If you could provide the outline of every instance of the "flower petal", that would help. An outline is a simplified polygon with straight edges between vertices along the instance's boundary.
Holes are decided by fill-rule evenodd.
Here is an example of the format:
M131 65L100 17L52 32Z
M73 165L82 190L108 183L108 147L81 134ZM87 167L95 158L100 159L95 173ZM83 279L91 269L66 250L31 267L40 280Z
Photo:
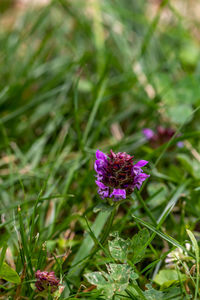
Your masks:
M95 181L98 187L102 189L106 189L108 187L106 186L101 182L96 180L97 181Z
M107 160L107 158L106 154L105 154L99 150L97 150L96 153L96 158L102 160Z
M135 168L135 166L140 167L142 167L146 165L147 163L148 165L148 161L144 160L141 160L137 162L134 166Z
M143 128L143 133L147 139L151 139L154 135L153 129L152 131L150 128L145 128L144 130Z
M110 198L114 197L114 199L112 200L117 201L124 199L126 199L126 190L124 189L113 189L113 191L110 195Z
M138 176L141 178L138 178L142 181L143 181L147 178L151 176L145 173L142 173Z
M184 143L180 141L178 142L177 143L177 147L181 148L184 147Z
M101 182L97 180L95 181L98 187L99 187L98 192L99 195L102 199L110 197L109 196L109 187L108 187Z

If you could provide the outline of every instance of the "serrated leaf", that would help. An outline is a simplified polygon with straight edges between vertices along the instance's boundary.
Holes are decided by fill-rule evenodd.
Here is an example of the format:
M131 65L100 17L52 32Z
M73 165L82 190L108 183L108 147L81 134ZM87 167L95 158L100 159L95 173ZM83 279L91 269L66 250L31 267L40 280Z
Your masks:
M101 272L91 272L93 273L89 273L85 275L85 276L88 281L89 282L94 285L99 286L97 287L105 286L105 285L110 283L109 280L107 282L106 280L102 274Z
M109 234L110 236L115 238L119 237L119 232L118 231L114 231Z
M19 275L18 276L17 272L4 262L2 265L0 272L0 278L1 278L12 283L19 284L20 284L21 281Z
M132 268L126 264L109 264L107 268L109 273L114 281L121 283L128 282L126 281L130 279L129 278L134 280L138 278L138 275L134 272Z
M93 272L85 275L85 276L89 283L96 285L97 289L102 290L103 294L107 297L107 299L113 298L112 297L115 291L115 285L112 279L104 272ZM105 278L106 276L106 280Z
M97 289L102 289L103 294L106 296L106 300L112 298L115 293L124 291L127 287L129 283L129 279L134 280L138 278L138 276L131 267L126 264L108 264L107 266L108 274L102 271L103 272L95 272L89 273L85 275L86 279L92 284L97 286Z
M119 237L117 237L112 241L110 241L108 242L109 250L113 258L120 261L124 262L127 258L128 253L128 249L130 245L130 241L129 240L125 240Z
M132 240L133 257L132 258L133 263L137 263L143 259L146 249L144 246L148 240L149 238L149 233L147 229L146 228L141 230L136 234L135 234Z
M155 276L154 281L154 282L161 286L162 288L164 287L168 287L175 283L179 282L181 279L181 281L185 281L187 278L185 274L179 273L175 270L162 270Z

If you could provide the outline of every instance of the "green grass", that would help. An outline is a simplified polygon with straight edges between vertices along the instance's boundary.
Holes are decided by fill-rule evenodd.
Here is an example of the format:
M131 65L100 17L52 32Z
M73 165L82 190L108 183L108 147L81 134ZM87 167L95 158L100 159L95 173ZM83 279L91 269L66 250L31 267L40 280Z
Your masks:
M126 282L127 286L109 299L116 299L200 299L199 284L199 270L200 170L200 88L199 84L200 72L199 23L190 11L185 15L177 9L176 1L163 1L153 17L151 11L153 1L115 0L111 1L55 0L47 6L29 9L14 15L15 8L0 3L0 117L0 211L1 215L0 238L0 299L41 299L34 289L35 270L53 270L65 289L56 299L108 299L109 288L96 289L86 278L86 273L107 271L106 265L124 263L133 269L139 278ZM132 154L136 160L145 159L149 161L147 171L151 176L139 192L135 192L129 200L121 203L116 213L112 206L103 204L97 193L93 167L96 149L107 152L111 149ZM141 257L138 263L134 261L134 247L128 250L126 260L118 261L107 243L114 239L109 234L117 231L124 243L134 243L134 239L141 238L143 243L137 250ZM154 129L159 125L175 128L177 135L159 148L153 149L143 136L142 129L146 127ZM168 253L178 247L187 253L188 259L182 258L172 267L176 271L177 281L172 271L164 284L159 284L155 279L166 266L165 259ZM17 271L2 275L4 262ZM179 149L176 145L177 141L184 141L184 147ZM185 241L194 246L187 251ZM9 27L6 20L11 18L13 24ZM143 236L144 228L148 228L148 234ZM49 293L45 299L53 299ZM17 273L22 280L19 284ZM112 273L108 280L113 280Z

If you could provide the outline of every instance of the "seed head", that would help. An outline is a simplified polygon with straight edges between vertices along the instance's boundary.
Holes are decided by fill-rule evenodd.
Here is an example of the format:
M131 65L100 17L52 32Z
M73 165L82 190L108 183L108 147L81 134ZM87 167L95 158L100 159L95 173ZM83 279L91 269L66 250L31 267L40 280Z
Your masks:
M52 271L50 272L37 270L37 271L35 274L37 280L35 283L35 285L38 291L42 292L43 291L48 291L50 288L50 292L53 293L58 289L59 285L59 279L55 277L55 273Z

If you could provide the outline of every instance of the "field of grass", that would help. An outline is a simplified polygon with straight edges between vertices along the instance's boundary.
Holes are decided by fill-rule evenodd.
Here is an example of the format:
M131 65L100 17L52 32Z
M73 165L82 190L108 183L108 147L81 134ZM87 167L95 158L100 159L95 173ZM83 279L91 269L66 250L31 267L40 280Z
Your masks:
M169 300L200 299L199 249L200 231L200 48L200 22L199 17L200 1L153 0L55 0L48 5L28 7L9 1L0 1L0 202L0 299L102 299ZM105 153L114 152L125 152L134 156L134 161L145 160L149 162L143 169L150 177L126 199L116 202L110 199L102 199L98 196L94 167L96 149ZM54 271L61 284L54 291L48 284L48 279L39 280L42 286L40 292L35 284L37 270L50 272ZM160 126L172 130L173 134L169 137L165 134L154 142L145 137L142 130L147 127L156 132Z

